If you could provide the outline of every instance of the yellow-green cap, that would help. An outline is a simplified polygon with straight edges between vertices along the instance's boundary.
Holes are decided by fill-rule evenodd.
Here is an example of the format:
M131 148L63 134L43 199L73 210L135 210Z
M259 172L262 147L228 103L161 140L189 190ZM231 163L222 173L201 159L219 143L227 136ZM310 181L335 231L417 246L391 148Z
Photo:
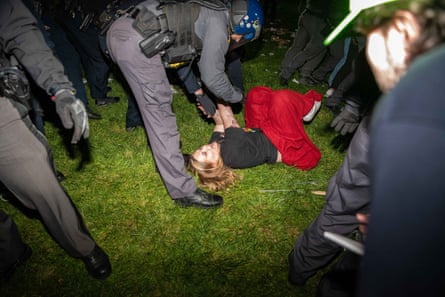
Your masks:
M349 10L351 11L349 13L340 23L329 35L324 41L324 45L328 45L352 22L360 13L360 12L366 9L387 3L396 1L398 0L350 0Z

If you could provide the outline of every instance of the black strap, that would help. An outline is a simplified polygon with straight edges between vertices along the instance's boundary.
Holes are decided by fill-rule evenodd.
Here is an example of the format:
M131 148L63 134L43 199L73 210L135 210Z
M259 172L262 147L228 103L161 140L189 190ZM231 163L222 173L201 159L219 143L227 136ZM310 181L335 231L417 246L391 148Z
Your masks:
M211 9L219 11L223 11L228 9L228 7L226 3L228 3L228 1L224 0L223 1L219 0L161 0L160 2L160 6L166 5L170 5L178 3L193 3Z

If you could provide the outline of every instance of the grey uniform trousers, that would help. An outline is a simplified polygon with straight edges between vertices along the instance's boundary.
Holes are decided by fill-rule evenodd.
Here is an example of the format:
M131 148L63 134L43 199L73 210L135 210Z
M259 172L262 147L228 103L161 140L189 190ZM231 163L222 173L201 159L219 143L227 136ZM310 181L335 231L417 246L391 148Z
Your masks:
M368 213L370 205L370 187L368 153L369 136L368 131L369 117L365 117L359 126L349 146L343 162L340 168L330 180L327 191L325 204L319 215L296 240L292 251L289 255L289 279L292 283L303 284L319 270L327 265L341 252L342 248L336 244L324 238L323 233L327 231L349 236L356 230L359 224L355 217L358 212Z
M38 212L40 219L56 242L70 255L74 257L81 257L89 255L95 247L95 242L91 237L84 224L81 217L73 203L58 181L47 150L47 144L41 143L45 139L42 134L39 140L36 136L39 132L32 124L26 112L20 109L20 105L14 106L9 99L0 96L0 180L8 189L25 207ZM0 261L4 260L7 255L14 255L14 249L19 248L23 245L18 238L17 230L12 222L7 217L3 212L0 222ZM1 267L5 263L0 263Z
M159 54L147 59L138 46L143 37L132 28L133 18L123 16L113 23L107 33L107 46L113 60L119 67L126 79L137 101L148 137L153 156L169 195L174 199L181 198L193 194L197 188L194 178L186 172L184 161L180 148L180 137L176 121L176 117L172 110L172 93L164 65Z

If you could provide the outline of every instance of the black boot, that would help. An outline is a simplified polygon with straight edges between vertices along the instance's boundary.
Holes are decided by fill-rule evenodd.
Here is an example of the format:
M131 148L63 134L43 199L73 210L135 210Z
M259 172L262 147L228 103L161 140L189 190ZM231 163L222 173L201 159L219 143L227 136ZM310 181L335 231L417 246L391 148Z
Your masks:
M93 277L97 279L105 279L111 274L112 270L109 260L108 256L100 247L96 245L96 246L90 255L81 258L84 263L89 274Z
M192 195L187 196L174 200L177 205L184 207L188 207L193 206L201 208L215 208L220 207L223 203L223 198L218 195L208 193L198 188Z

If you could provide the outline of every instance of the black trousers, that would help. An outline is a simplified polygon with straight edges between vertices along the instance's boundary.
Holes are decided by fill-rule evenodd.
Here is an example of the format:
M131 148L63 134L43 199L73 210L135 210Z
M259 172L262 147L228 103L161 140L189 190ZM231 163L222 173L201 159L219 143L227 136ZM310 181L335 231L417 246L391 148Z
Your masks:
M325 204L319 215L296 240L292 251L289 255L289 278L296 283L303 283L334 260L342 250L340 246L323 237L323 232L328 231L341 234L345 236L349 236L357 229L359 224L355 217L358 212L368 213L370 205L370 185L368 156L369 142L368 126L369 122L369 117L365 117L359 126L350 144L344 160L340 168L330 180L327 191Z

